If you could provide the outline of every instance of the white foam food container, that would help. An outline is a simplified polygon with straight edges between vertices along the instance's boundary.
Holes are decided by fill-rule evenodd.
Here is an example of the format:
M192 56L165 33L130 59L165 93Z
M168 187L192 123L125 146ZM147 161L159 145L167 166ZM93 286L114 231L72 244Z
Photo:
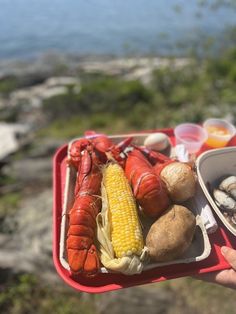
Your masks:
M190 246L183 256L176 260L170 262L156 263L151 263L145 266L144 270L155 268L159 266L172 265L170 264L188 263L197 262L206 259L209 255L211 251L211 247L209 239L203 222L201 218L197 213L198 213L194 199L192 199L185 204L188 208L192 210L196 217L196 225L197 223L195 234L192 242ZM67 259L66 246L66 242L68 226L68 215L69 211L73 205L74 199L74 190L76 179L76 171L73 166L67 165L66 174L66 180L65 185L61 227L60 240L60 254L59 258L62 265L65 269L69 270L69 267ZM109 136L115 143L119 142L128 137L131 136L134 138L133 142L138 145L143 145L144 141L149 134L148 133L142 134L128 134ZM104 273L110 272L103 266L100 271ZM68 152L69 154L69 149L73 142L79 139L78 138L71 141L68 146Z
M236 236L236 228L231 225L226 219L219 208L216 204L209 190L209 185L211 189L218 187L220 180L225 177L233 175L236 176L236 147L226 147L224 148L214 149L205 152L198 157L196 161L197 173L200 185L205 195L213 209L227 229Z

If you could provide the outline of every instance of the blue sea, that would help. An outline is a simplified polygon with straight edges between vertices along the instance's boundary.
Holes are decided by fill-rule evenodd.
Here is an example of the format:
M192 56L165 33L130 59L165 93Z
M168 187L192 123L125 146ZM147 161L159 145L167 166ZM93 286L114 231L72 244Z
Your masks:
M69 53L81 55L114 55L137 54L171 54L177 46L184 42L187 46L199 39L209 36L220 36L225 27L230 27L236 23L236 11L225 8L214 10L200 6L199 1L169 0L0 0L0 58L31 58L49 52Z

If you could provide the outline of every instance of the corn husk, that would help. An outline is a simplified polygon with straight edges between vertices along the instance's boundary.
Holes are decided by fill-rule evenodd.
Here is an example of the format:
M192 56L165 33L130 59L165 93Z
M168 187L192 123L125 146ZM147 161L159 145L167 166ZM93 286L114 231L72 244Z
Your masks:
M147 249L148 248L144 247L140 255L133 254L131 255L118 258L115 257L114 251L111 240L111 225L109 219L108 210L108 206L109 206L105 187L102 182L102 210L97 216L96 220L97 224L97 234L98 246L100 254L100 258L102 263L106 269L113 271L122 273L127 275L131 275L141 273L145 264L148 259L148 254Z

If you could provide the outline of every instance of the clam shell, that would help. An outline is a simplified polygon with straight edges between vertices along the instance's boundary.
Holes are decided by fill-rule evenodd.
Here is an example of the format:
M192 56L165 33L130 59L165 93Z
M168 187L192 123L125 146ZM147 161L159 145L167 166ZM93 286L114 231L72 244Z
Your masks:
M236 225L236 218L234 217L231 218L232 223Z
M165 133L160 132L156 132L156 133L151 134L145 139L144 144L148 149L152 149L157 151L161 151L165 149L170 145L169 138Z
M228 177L222 181L219 187L219 189L226 192L230 194L230 196L234 198L236 201L236 176L230 176Z
M214 189L213 191L213 195L216 203L220 208L229 212L234 213L236 212L236 202L230 195L223 191L218 189Z

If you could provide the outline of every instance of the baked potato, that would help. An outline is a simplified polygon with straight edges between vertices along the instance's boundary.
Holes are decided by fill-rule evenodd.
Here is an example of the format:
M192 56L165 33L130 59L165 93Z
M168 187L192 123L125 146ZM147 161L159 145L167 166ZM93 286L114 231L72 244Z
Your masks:
M196 219L193 213L187 208L183 206L179 205L173 205L157 220L152 224L147 234L146 239L146 245L148 249L149 255L152 260L158 262L165 262L174 260L182 255L187 250L191 243L195 232L196 224Z

